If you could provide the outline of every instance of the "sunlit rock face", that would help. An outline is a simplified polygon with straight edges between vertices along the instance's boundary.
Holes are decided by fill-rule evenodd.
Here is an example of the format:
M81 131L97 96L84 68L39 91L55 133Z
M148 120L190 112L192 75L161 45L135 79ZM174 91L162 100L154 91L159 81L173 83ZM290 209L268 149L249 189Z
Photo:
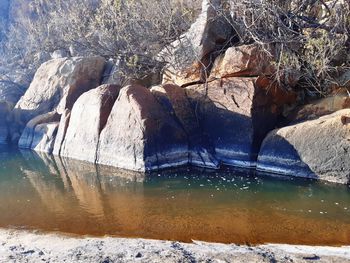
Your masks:
M275 72L275 68L271 62L273 61L273 56L257 44L252 44L250 45L244 45L235 47L231 47L226 50L226 52L217 57L213 66L210 77L216 79L226 78L231 77L247 77L266 76L270 76Z
M318 179L334 182L346 184L350 182L350 164L349 160L350 144L350 109L345 109L323 117L313 120L275 130L268 135L263 144L258 159L258 169L267 172Z
M127 169L143 171L188 164L188 159L186 134L177 122L173 118L170 113L164 110L149 90L144 87L137 85L132 85L126 87L121 90L118 98L114 105L106 125L101 134L99 144L97 156L97 162L102 164L121 167Z
M217 0L206 0L202 2L202 11L196 21L192 24L190 29L177 40L167 47L158 55L160 60L164 60L170 62L164 73L163 78L163 83L173 83L181 86L197 82L203 82L208 78L211 66L214 62L216 56L219 55L219 51L223 49L232 42L236 40L234 31L228 20L222 14L225 12L223 6L225 1Z
M52 111L56 111L61 114L67 109L72 109L74 103L80 95L89 90L98 86L100 83L105 63L104 57L91 57L87 58L79 57L73 58L64 58L51 60L45 63L38 69L30 86L24 95L20 100L15 107L15 111L23 126L31 119L41 114L44 114Z
M89 91L81 95L74 105L71 114L69 124L62 146L60 153L63 156L73 157L72 158L94 162L96 161L96 156L99 139L100 134L106 123L115 101L119 93L120 87L113 85L103 85L95 89Z
M344 88L345 89L339 89L333 94L328 97L314 100L307 104L298 107L294 110L288 115L288 120L292 123L296 123L308 120L316 119L322 116L333 113L340 110L345 109L350 109L350 98L348 94L348 90Z

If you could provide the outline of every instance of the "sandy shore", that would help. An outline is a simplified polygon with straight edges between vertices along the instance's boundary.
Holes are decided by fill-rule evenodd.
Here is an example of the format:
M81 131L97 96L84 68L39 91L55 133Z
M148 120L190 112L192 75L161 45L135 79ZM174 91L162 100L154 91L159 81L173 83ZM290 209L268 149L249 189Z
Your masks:
M0 262L99 262L103 263L116 262L216 262L350 262L350 247L318 247L270 244L255 247L219 244L194 241L192 244L187 244L176 242L152 240L115 238L108 237L102 238L80 238L72 237L56 234L42 234L33 232L12 230L0 230Z

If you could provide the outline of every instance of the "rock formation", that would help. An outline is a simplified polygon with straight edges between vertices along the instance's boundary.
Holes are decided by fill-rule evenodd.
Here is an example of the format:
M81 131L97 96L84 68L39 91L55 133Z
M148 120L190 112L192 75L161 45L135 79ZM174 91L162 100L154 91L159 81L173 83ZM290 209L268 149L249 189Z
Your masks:
M74 103L80 95L89 90L98 86L101 80L105 64L105 60L101 57L91 57L87 58L79 57L74 58L64 58L51 60L45 63L38 69L30 86L24 95L19 101L15 107L16 116L17 114L23 126L31 119L41 114L44 114L52 111L56 111L61 114L67 109L72 109Z
M184 34L176 41L162 51L159 55L159 60L164 60L170 64L165 70L163 77L163 83L173 83L180 86L198 82L203 82L207 79L212 65L215 59L225 47L229 46L231 42L237 41L232 27L227 19L221 15L225 12L223 6L225 1L217 0L204 0L202 4L202 11L198 18L188 31Z
M260 171L327 180L332 182L349 183L349 110L337 111L350 106L348 91L345 86L342 94L297 107L299 94L290 91L275 79L277 71L273 61L275 56L273 46L260 47L256 44L237 46L236 34L228 21L221 16L225 10L222 0L204 0L201 14L197 20L183 36L160 53L158 58L170 62L164 72L162 85L153 77L126 82L124 63L107 62L101 57L85 57L57 58L46 62L38 69L30 86L18 102L18 94L6 94L0 85L0 143L15 142L19 139L18 147L45 152L99 164L143 172L183 165L191 165L216 169L223 165L247 168L256 168ZM298 78L288 77L287 86L293 86ZM278 129L283 124L294 125Z
M131 85L122 89L118 98L114 105L105 127L101 133L97 157L97 162L106 165L117 166L121 168L143 171L170 167L187 164L188 159L186 135L178 123L174 120L170 114L163 109L149 90L144 87L137 85Z
M32 149L38 151L51 153L53 149L54 144L58 127L59 115L56 111L46 113L38 116L29 121L23 131L18 143L18 147L25 149Z
M108 118L115 101L119 93L120 87L112 85L103 85L95 89L89 91L80 96L74 105L70 117L69 124L60 152L61 156L66 156L77 159L89 161L94 163L96 159L97 148L99 143L99 137L102 130L106 124ZM64 121L61 125L65 126Z
M350 183L350 163L349 159L350 145L350 109L345 109L330 115L325 116L315 120L309 121L275 130L270 133L264 141L259 154L257 170L265 172L318 179L345 184Z

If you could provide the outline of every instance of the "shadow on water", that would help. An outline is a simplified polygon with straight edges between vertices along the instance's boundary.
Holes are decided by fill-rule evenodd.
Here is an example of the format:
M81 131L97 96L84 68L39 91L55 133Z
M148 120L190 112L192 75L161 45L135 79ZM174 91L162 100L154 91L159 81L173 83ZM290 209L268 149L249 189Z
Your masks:
M58 231L67 233L99 236L106 235L125 237L136 237L184 241L199 240L230 243L282 243L335 245L350 244L350 189L345 186L326 185L318 182L297 179L284 181L266 177L258 177L245 171L234 171L230 169L224 169L220 171L209 171L187 168L166 171L146 175L88 163L30 152L10 149L0 152L0 226L51 231Z

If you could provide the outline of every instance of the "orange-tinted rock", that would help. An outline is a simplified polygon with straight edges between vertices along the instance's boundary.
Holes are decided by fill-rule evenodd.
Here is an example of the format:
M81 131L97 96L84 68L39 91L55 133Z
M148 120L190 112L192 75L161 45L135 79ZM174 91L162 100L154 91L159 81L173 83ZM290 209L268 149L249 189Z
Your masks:
M265 51L257 44L250 44L252 45L247 45L232 47L226 50L226 52L218 57L215 62L211 72L210 78L216 78L239 77L254 77L264 75L272 75L275 71L275 67L272 65L273 57Z
M315 119L325 115L330 114L343 109L350 108L350 98L346 90L342 90L328 97L316 100L308 104L299 107L292 112L288 117L289 121L295 123L307 120Z
M224 1L220 0L205 0L202 4L202 11L198 18L188 31L177 40L165 48L158 56L160 60L168 62L168 66L165 69L163 77L163 83L173 83L180 86L187 85L194 82L202 82L207 79L211 67L216 57L223 48L231 41L233 41L235 35L232 27L223 14L225 12L224 5Z

